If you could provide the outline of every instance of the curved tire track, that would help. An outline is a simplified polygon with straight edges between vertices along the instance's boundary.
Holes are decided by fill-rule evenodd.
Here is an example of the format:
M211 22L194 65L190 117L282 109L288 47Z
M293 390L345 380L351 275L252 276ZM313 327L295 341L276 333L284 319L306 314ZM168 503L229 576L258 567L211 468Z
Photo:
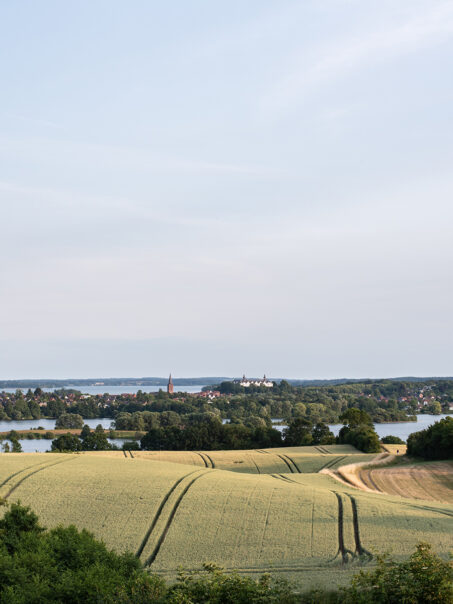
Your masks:
M43 465L43 464L47 464L49 460L45 460L47 461L42 461L38 463L28 466L17 471L10 475L0 484L0 488L1 488L6 484L13 478L19 474L31 468Z
M193 474L201 470L195 470L184 475L175 482L170 489L166 494L162 500L154 517L151 524L146 533L135 555L137 558L140 557L155 527L160 517L164 507L168 500L171 495L177 487L184 479Z
M203 472L203 473L193 478L189 483L183 490L176 501L169 515L167 522L151 555L149 556L144 565L147 566L151 566L155 560L159 552L161 547L164 542L169 529L173 521L175 515L184 497L189 490L196 481L203 476L209 472Z
M71 461L75 459L74 456L73 458L60 460L50 464L48 464L31 472L19 480L8 492L4 497L5 501L25 480L26 480L33 475L48 468L62 463L66 463Z
M286 465L289 469L291 473L294 473L294 470L293 470L291 465L289 461L282 455L278 454L275 455L280 458Z
M344 522L343 501L341 496L338 492L332 491L335 495L337 499L338 507L338 547L337 556L340 554L342 558L342 563L347 564L351 558L348 557L354 558L354 553L350 550L345 547L344 540Z
M356 500L353 496L348 493L345 493L350 500L352 508L353 519L353 523L355 546L355 552L360 556L366 556L371 559L373 557L371 553L362 546L360 536L359 525L357 504Z
M294 466L296 470L297 473L302 473L296 463L293 458L292 458L287 455L283 455L283 457L284 457L290 461Z

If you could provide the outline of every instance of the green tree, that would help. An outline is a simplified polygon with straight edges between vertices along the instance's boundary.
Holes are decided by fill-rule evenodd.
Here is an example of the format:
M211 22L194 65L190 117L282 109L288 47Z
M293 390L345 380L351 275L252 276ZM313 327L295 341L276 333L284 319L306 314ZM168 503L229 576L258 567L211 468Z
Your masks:
M329 427L325 423L319 422L313 427L312 432L313 441L311 442L315 445L322 445L335 444L336 440L334 434L330 431Z
M90 429L89 425L85 424L82 429L79 437L83 439L91 433L91 427Z
M51 444L51 451L64 451L73 452L82 450L82 445L81 441L79 437L73 434L67 433L60 436L53 440Z
M57 418L55 427L58 429L64 428L67 429L77 429L83 427L83 419L81 415L77 414L67 413L63 413Z
M284 429L283 434L284 442L285 446L298 446L309 445L313 442L312 429L312 424L309 420L302 418L296 418L289 423L288 427Z
M403 444L404 446L405 442L402 439L396 436L391 435L387 435L380 440L384 444Z
M427 410L430 414L437 415L441 414L442 412L442 407L440 402L436 401L433 401L427 405Z
M343 423L351 428L361 425L368 425L372 426L373 424L371 416L365 411L357 408L351 407L346 410L340 415L340 419Z
M111 444L108 442L108 438L101 426L101 431L97 429L93 432L91 432L84 437L82 441L82 450L109 450L113 448Z
M22 452L22 447L18 439L12 439L11 442L12 447L11 451L14 453L18 453Z
M407 443L407 454L430 460L453 459L453 417L447 417L435 423L424 430L410 434Z

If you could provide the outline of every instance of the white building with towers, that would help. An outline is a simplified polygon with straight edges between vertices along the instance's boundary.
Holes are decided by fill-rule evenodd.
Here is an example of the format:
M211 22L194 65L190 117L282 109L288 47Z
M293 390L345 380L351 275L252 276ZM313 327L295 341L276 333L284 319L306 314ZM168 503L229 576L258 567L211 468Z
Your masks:
M263 386L267 388L273 388L273 382L267 379L265 374L262 379L250 378L246 378L245 373L241 380L235 380L234 384L236 383L243 387L257 386L259 387Z

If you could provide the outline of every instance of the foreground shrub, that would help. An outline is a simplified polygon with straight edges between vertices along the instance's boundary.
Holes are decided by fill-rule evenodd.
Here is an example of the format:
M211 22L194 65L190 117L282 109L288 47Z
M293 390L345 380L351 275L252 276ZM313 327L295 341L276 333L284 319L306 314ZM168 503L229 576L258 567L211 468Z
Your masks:
M120 555L108 550L104 544L98 541L86 530L78 531L74 526L58 527L47 532L39 525L37 516L28 508L13 503L0 521L0 602L10 604L79 603L96 604L118 601L118 594L122 594L123 601L135 602L133 596L139 586L142 592L153 595L153 599L141 600L146 603L156 601L155 596L163 596L166 584L159 578L145 574L139 560L133 555L128 553Z
M204 564L205 572L181 573L176 584L169 589L165 602L171 604L177 604L181 603L190 604L206 603L213 604L243 604L260 603L297 604L301 599L293 592L289 583L282 579L275 579L265 573L256 581L248 577L244 577L236 573L227 573L214 564Z
M397 564L386 556L378 557L378 566L374 571L366 572L361 571L352 581L352 586L344 590L344 597L343 601L352 604L367 604L371 603L384 604L419 604L423 603L452 604L453 600L453 567L449 563L444 561L431 551L431 546L425 543L420 543L417 547L416 552L405 562Z

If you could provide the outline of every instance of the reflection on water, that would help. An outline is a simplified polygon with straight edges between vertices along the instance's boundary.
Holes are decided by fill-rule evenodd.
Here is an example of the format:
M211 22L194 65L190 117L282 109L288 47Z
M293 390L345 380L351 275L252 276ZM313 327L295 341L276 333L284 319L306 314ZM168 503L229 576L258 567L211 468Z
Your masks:
M417 416L417 422L375 423L374 426L376 431L380 438L390 435L398 436L405 442L410 434L425 429L440 419L450 416L445 414L435 415L424 414ZM26 430L30 429L35 430L41 425L45 430L55 429L55 419L40 419L38 420L22 420L0 421L0 432L7 432L11 430ZM24 452L44 452L50 449L51 439L38 439L34 440L22 439L20 441ZM93 430L97 425L101 424L105 430L112 427L112 418L96 418L94 419L85 419L84 423L89 425ZM329 427L334 434L337 435L343 424L329 424ZM121 447L125 439L115 439L109 441ZM274 425L274 428L281 431L288 426L283 425ZM223 423L228 423L230 420L223 420Z
M406 441L411 433L420 431L428 427L439 420L449 416L444 414L436 415L425 414L421 415L417 415L417 421L415 422L374 423L374 427L380 439L389 435L397 436L403 440ZM343 424L329 424L329 429L337 436ZM274 428L280 431L287 427L286 425L273 425Z
M0 432L6 432L12 430L36 430L40 426L44 428L44 430L51 430L55 429L56 419L38 419L36 420L4 420L0 421ZM114 418L96 418L94 419L84 419L84 423L94 429L97 425L101 424L104 429L109 429Z
M136 393L140 390L145 393L155 393L161 390L166 391L166 385L156 386L134 386L130 385L116 386L109 385L87 386L71 386L69 385L65 387L67 390L72 389L77 390L85 394L97 395L110 394L114 395L123 394L132 394ZM194 385L180 386L174 385L174 392L184 392L193 393L200 392L205 385L206 384L198 384ZM1 391L9 393L15 393L17 389L15 388L5 388L0 390ZM42 392L54 392L56 388L42 388ZM23 393L27 392L29 388L19 388Z
M32 453L37 452L41 453L50 451L51 447L52 439L37 439L33 440L25 439L20 439L19 442L22 447L22 451L25 453ZM121 448L124 442L130 442L130 439L117 438L115 439L107 439L110 443L115 445L119 448ZM5 442L9 442L11 447L11 443L8 441L2 441Z

